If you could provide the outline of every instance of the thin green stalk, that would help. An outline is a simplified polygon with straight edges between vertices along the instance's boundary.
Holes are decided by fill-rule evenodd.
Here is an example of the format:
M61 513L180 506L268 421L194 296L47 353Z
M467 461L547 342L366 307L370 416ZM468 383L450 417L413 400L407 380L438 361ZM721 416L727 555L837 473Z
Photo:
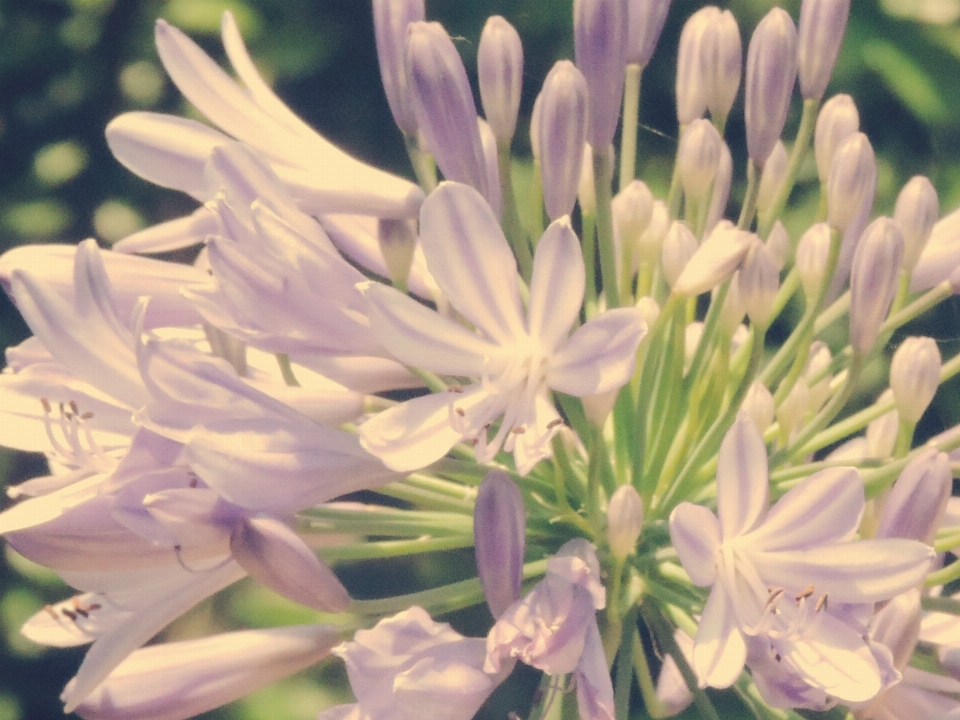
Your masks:
M509 141L498 143L498 163L502 203L502 216L501 223L504 233L514 252L521 275L529 284L533 261L529 237L523 227L518 213L516 197L513 186L512 177L512 166L510 146Z
M432 157L428 152L422 151L415 136L405 135L405 146L419 184L425 194L430 194L437 186L436 166Z
M590 319L596 312L597 306L596 271L596 230L594 213L582 213L582 230L583 234L582 249L584 260L586 284L585 289L585 295L586 319Z
M635 177L635 171L637 148L637 134L639 115L639 103L641 87L641 78L643 69L639 64L631 63L626 66L624 85L623 107L620 154L619 190L623 190Z
M300 387L300 384L293 371L291 362L287 353L276 353L275 356L281 372L282 377L286 385L292 387Z
M923 596L921 599L921 605L923 609L928 611L945 613L960 616L960 601L947 597L941 597Z
M611 186L612 182L612 168L607 148L594 148L593 158L595 191L597 207L596 214L596 227L602 282L608 310L620 306L620 298L617 281L616 258L614 239Z
M742 230L749 229L754 217L756 213L756 204L759 191L759 169L753 160L748 160L747 169L747 179L748 183L745 197L738 220L737 227Z
M338 545L318 549L318 554L328 563L405 557L410 555L462 549L473 546L473 537L455 536L445 537L424 537L413 539L389 541L366 541L362 543Z

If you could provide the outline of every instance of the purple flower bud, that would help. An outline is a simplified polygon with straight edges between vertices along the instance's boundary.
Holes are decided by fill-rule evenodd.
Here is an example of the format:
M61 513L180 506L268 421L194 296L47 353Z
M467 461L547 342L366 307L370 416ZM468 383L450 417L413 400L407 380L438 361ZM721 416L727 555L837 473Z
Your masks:
M894 597L879 610L870 621L869 630L870 639L887 647L891 652L894 668L898 671L903 671L912 657L920 634L922 617L921 594L918 589L913 588ZM918 688L915 692L921 697L929 692ZM914 698L908 694L907 699L901 700L909 705Z
M644 516L642 499L636 490L632 485L621 485L613 494L610 499L607 511L607 534L610 550L616 558L622 560L634 552L636 543L642 530Z
M712 289L728 278L738 267L756 236L751 233L720 223L696 251L680 275L673 287L674 292L692 297Z
M788 13L780 8L774 8L761 21L754 32L749 45L747 58L745 92L745 121L749 156L760 168L764 166L783 130L797 73L797 35L795 26Z
M397 125L407 136L415 136L417 132L417 122L407 85L408 79L405 61L405 51L407 35L407 27L410 23L423 20L425 16L424 0L373 0L373 17L380 72L384 88L391 111Z
M429 150L446 179L468 184L487 197L487 170L477 123L477 113L468 79L462 61L445 29L438 23L417 22L409 25L406 52L409 88L418 125Z
M485 477L478 490L474 514L474 541L479 577L493 618L499 618L503 612L520 598L525 545L525 513L522 496L516 485L507 474L500 471L491 471Z
M772 423L775 415L775 408L774 399L767 386L758 381L753 383L747 393L742 404L741 409L756 425L762 435Z
M802 377L807 381L810 392L810 409L812 413L818 412L828 398L832 376L827 371L833 358L829 346L818 340L810 344L809 355Z
M778 139L764 166L758 190L756 204L758 213L764 213L771 208L777 193L785 178L788 168L789 157L785 145Z
M587 81L589 109L588 140L597 153L611 144L616 130L622 101L629 23L628 0L574 0L574 37L576 65Z
M703 37L714 18L721 12L715 6L707 6L695 12L685 23L680 37L678 53L676 82L677 110L678 122L684 126L703 116L706 110L707 102L706 80L703 76L703 70L701 60L701 47Z
M498 219L502 216L502 193L499 175L499 160L497 140L488 122L478 117L477 122L483 150L487 176L488 202Z
M747 314L755 325L766 327L770 322L774 304L774 299L779 288L779 268L775 259L763 243L757 238L750 248L738 273L740 296Z
M823 97L835 64L848 19L851 0L804 0L800 9L798 60L801 92L804 99L819 99Z
M865 209L872 206L876 188L877 174L877 165L873 149L866 135L858 132L848 137L838 148L833 156L827 186L828 223L841 233L845 233L847 229Z
M903 237L896 225L890 218L880 217L868 226L861 237L854 254L850 282L850 341L855 351L861 354L867 353L875 342L881 325L885 319L897 288L904 250Z
M626 63L632 63L645 67L649 62L661 34L670 5L671 0L629 0L629 27Z
M652 265L656 266L660 261L664 239L669 229L671 222L668 209L665 202L658 200L653 201L650 221L645 230L640 237L637 249L639 259Z
M731 188L733 175L733 165L731 153L726 143L722 141L720 147L720 153L708 211L704 231L708 234L724 216Z
M500 16L492 16L487 20L480 38L477 60L480 93L486 119L499 142L510 142L515 130L520 100L523 69L523 49L519 35L510 23Z
M887 458L892 454L898 433L899 419L898 412L894 409L874 420L868 425L865 435L866 443L866 458ZM892 399L893 392L889 389L880 394L877 403L886 402Z
M649 225L652 215L654 198L646 184L640 180L634 180L615 196L612 202L612 212L616 235L619 246L618 260L622 257L624 248L628 248L633 262L633 270L636 270L639 259L638 249L641 237Z
M898 196L893 216L894 221L903 233L905 243L904 268L907 272L912 272L929 238L933 228L939 217L939 202L937 193L929 179L923 176L915 176L903 188Z
M699 202L705 200L716 177L723 141L714 125L708 120L702 118L692 122L684 131L680 142L677 159L679 173L686 197L690 200Z
M776 261L779 269L783 269L790 254L791 248L791 241L788 233L781 221L777 220L774 225L766 241L766 246Z
M795 263L808 304L816 301L819 288L824 280L829 254L831 235L831 231L828 223L817 223L809 228L801 238L798 244Z
M942 358L936 343L931 337L907 337L894 354L890 369L890 385L893 392L900 418L906 422L917 423L933 399L940 382Z
M539 133L543 94L542 91L536 97L531 113L530 126L530 133L531 151L536 162L539 162L541 156L540 151L540 142Z
M852 98L844 93L833 97L825 103L819 113L815 129L814 146L818 174L821 184L827 183L834 155L839 146L849 137L859 131L859 114Z
M677 68L677 114L680 125L686 125L701 117L707 108L716 117L726 117L738 92L742 67L742 44L737 23L731 12L708 5L692 15L685 25L681 34Z
M554 220L571 213L576 200L587 128L587 84L582 74L571 62L563 60L555 64L544 82L540 97L540 114L537 133L539 139L541 172L544 206L548 216Z
M808 414L810 405L810 394L808 385L804 379L800 378L796 382L786 397L776 409L775 413L782 433L789 437L801 426Z
M949 456L930 447L907 465L894 485L883 509L876 537L913 539L932 545L945 511L952 487L952 477Z
M671 288L675 286L677 281L698 248L697 239L688 226L681 221L674 221L670 227L663 241L662 259L661 261L665 279Z

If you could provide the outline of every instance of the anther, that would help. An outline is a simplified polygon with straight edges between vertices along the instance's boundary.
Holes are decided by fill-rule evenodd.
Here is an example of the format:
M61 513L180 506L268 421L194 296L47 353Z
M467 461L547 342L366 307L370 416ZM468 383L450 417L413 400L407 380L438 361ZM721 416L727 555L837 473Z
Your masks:
M815 589L813 585L809 585L803 592L796 596L796 601L798 602L802 599L807 598L813 595Z
M40 398L40 401L45 413L49 414L52 410L51 404L47 398Z
M555 419L549 422L546 427L549 430L564 424L563 423L563 420L559 418L555 418Z
M460 417L464 417L465 415L465 411L461 408L455 408L455 413Z
M59 618L54 609L51 605L47 604L43 609L55 620L59 621Z
M828 604L828 595L826 592L818 601L815 607L815 612L818 612L822 610L826 611Z
M510 432L515 435L521 435L526 432L526 428L523 426L516 426L511 428Z
M95 603L90 605L87 608L87 612L93 612L93 611L101 609L102 605Z
M76 622L77 618L77 614L64 608L60 610L64 616L68 618L72 621Z
M451 385L448 389L448 391L453 393L457 393L459 394L464 392L464 390L463 386L459 385Z
M78 417L83 420L87 420L91 419L95 416L92 412L88 411L83 413Z
M69 400L69 405L70 409L74 415L78 415L79 413L78 407L75 401L71 400L70 402Z
M783 595L785 591L783 587L772 587L768 588L769 594L766 605L767 608L776 605Z

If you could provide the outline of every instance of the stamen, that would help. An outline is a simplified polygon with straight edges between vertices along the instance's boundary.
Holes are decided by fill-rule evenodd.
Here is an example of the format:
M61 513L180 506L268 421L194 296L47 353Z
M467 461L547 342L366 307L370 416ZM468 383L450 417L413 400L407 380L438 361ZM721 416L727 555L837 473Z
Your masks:
M814 611L818 613L822 610L825 611L828 605L828 595L826 592L817 602Z
M464 390L463 386L456 384L458 385L452 385L448 387L448 392L462 394Z
M815 589L813 585L808 585L805 590L795 597L798 604L801 599L809 597L813 595Z

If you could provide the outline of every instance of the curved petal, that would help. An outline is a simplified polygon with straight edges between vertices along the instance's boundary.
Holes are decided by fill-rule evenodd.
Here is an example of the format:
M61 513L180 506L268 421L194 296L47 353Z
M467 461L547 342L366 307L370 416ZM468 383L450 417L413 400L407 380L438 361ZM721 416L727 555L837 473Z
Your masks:
M740 675L745 663L747 651L744 639L737 625L736 613L729 598L721 585L717 583L711 592L703 611L695 641L693 652L693 665L702 686L721 688L730 687Z
M800 588L813 585L817 595L827 593L832 601L857 603L874 602L890 598L923 582L934 556L932 549L916 541L895 539L883 539L827 544L805 550L800 549L775 552L759 552L750 554L757 570L766 583L787 588Z
M677 506L671 513L669 523L670 537L685 570L696 585L703 587L712 585L716 579L717 552L720 546L720 527L719 522L712 512L705 507L686 502Z
M756 426L747 416L741 413L726 435L719 450L717 472L717 493L718 515L722 530L722 538L726 541L750 531L756 526L769 504L769 492L767 454L763 439Z
M506 345L527 336L518 287L519 277L514 257L500 228L498 220L482 195L471 187L453 182L443 182L425 201L421 210L420 236L429 269L444 294L458 311L500 345Z
M807 547L851 539L859 526L864 507L864 486L858 471L850 466L825 469L809 477L785 494L768 512L761 526L744 537L744 541L765 551L775 551Z
M562 343L578 316L583 298L585 283L585 271L580 244L570 225L569 217L565 216L551 224L543 235L536 249L532 274L528 307L528 331L532 338L540 341L548 354Z
M648 330L641 311L635 308L620 308L609 310L587 322L575 331L550 359L546 382L551 389L580 397L602 393L617 389L625 384L634 372L637 347Z
M450 375L479 377L484 374L483 358L496 352L496 346L391 287L371 282L360 286L369 304L371 325L375 334L386 349L404 364Z

